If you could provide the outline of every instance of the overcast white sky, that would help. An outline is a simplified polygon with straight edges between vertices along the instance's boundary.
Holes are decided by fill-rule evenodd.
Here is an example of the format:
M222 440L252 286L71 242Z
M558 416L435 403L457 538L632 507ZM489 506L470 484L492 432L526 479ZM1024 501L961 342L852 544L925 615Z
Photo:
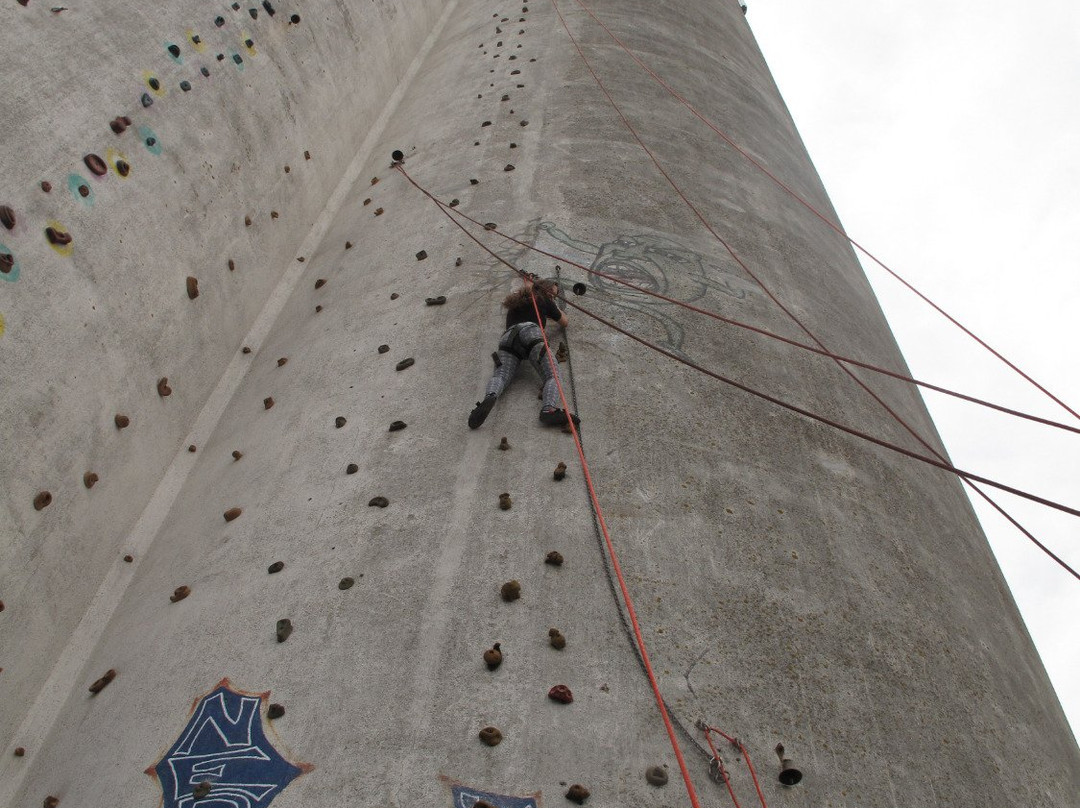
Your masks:
M909 0L747 0L749 21L847 231L918 288L1075 409L1080 410L1080 5L1076 0L939 0L915 3ZM1080 435L1033 426L931 393L924 394L956 466L1080 507ZM981 501L974 504L1072 725L1080 737L1080 649L1076 627L1080 609L1080 585ZM915 376L1058 420L1071 419L866 259L864 264ZM1080 568L1080 520L1003 494L994 497L1073 568Z

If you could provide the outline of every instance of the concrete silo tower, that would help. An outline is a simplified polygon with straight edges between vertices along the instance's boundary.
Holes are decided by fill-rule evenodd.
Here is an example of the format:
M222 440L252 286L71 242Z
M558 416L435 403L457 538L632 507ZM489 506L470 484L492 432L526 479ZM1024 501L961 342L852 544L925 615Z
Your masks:
M827 218L837 220L736 2L309 0L304 5L179 1L163 7L55 7L8 2L0 11L4 66L0 293L4 496L0 540L0 805L253 806L586 805L961 806L1070 806L1080 792L1079 750L956 476L758 398L678 359L920 455L945 452L915 388L710 318L687 305L905 374L904 362L848 243L761 171L762 165ZM571 302L622 330L569 308L569 327L548 329L569 403L582 417L580 435L603 525L589 495L574 436L538 423L535 378L526 366L478 430L464 422L489 375L515 270L558 277ZM635 61L635 55L745 151L732 149ZM492 670L483 653L498 643L502 662Z

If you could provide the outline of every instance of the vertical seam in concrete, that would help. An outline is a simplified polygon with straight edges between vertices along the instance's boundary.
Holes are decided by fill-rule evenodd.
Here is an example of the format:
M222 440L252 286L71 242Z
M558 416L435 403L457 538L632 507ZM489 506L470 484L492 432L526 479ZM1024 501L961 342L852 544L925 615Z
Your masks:
M126 548L137 560L130 565L118 559L106 576L14 736L12 741L33 751L41 750L67 700L75 693L81 676L134 576L140 559L149 550L198 459L186 447L209 438L250 367L249 356L237 352L197 416L194 424L127 539ZM389 120L443 30L459 0L450 0L365 138L360 149L300 245L296 255L308 254L319 244L361 172ZM307 267L294 261L271 293L244 340L255 356ZM13 756L0 763L0 805L9 805L33 766L11 764Z

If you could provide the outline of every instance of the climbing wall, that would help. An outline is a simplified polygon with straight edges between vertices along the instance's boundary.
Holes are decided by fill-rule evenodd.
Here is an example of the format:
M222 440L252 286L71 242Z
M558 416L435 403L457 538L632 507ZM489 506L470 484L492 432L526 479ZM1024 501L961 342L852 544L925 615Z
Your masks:
M658 87L586 9L817 208L835 217L736 4L473 0L239 5L180 3L169 9L50 9L32 2L0 10L0 36L17 55L13 94L0 100L13 135L0 167L0 194L15 220L0 236L12 260L0 296L4 393L5 538L0 543L0 805L340 805L538 808L542 805L984 806L1065 805L1080 789L1080 755L963 492L952 476L764 402L675 360L685 360L907 448L943 450L917 393L899 381L862 376L868 392L834 363L699 316L684 303L799 338L809 331L835 352L906 370L852 250ZM567 405L583 418L578 435L539 424L536 374L526 366L481 427L470 432L465 417L483 391L517 271L559 277L571 323L549 331ZM48 55L69 72L45 84Z

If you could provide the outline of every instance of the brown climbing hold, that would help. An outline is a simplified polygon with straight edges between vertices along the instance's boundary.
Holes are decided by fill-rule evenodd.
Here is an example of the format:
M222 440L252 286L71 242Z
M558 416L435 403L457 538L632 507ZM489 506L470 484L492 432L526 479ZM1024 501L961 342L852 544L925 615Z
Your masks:
M338 416L335 420L335 427L339 429L346 425L347 419L343 416Z
M323 309L322 305L318 305L314 308L316 313L320 313Z
M188 297L193 300L199 296L198 279L192 276L188 276L186 279L186 286Z
M387 498L382 496L376 496L371 499L368 503L369 507L377 507L384 508L388 506L389 502Z
M492 726L488 726L481 729L479 733L480 740L485 744L492 747L496 746L502 741L503 736L500 730Z
M242 353L246 354L250 354L252 351L250 347L246 346L245 345L242 349Z
M527 120L523 120L519 122L520 127L521 126L524 127L528 125L528 121Z
M500 595L505 602L512 602L520 599L521 585L516 579L504 583L500 589Z
M243 456L242 452L238 450L233 450L232 455L234 461L240 460Z
M390 349L388 344L383 344L377 347L377 353L381 354L387 353Z
M490 231L497 229L497 224L493 222L489 222L484 224L485 229Z
M584 804L590 795L590 791L581 784L573 784L568 790L565 795L566 799L580 805Z
M412 366L415 362L414 358L410 357L399 361L395 367L396 371L401 371L408 368Z
M393 432L402 430L406 428L407 426L406 422L400 420L396 420L391 423L389 427L388 431Z
M56 808L59 804L59 799L54 796L47 796L43 802L43 808ZM20 4L25 6L27 4L25 0L19 0Z
M399 298L401 296L397 293L395 292L390 295L390 300L395 300Z
M175 589L173 594L170 598L171 602L175 603L188 597L191 591L189 586L183 585Z
M452 208L457 207L460 203L460 202L457 198L453 198L450 202L448 206Z
M6 274L10 273L14 266L14 257L9 253L0 253L0 272Z
M375 216L379 216L383 214L384 210L381 206L373 212Z
M275 574L281 571L284 567L284 562L280 561L276 561L269 565L267 569L268 574Z
M502 451L506 451L510 449L510 445L506 436L502 436L498 449Z
M123 560L127 563L132 563L134 559L132 555L128 554L123 557Z
M198 450L195 444L191 444L190 446L189 444L188 450L190 453L194 453Z
M202 781L193 788L192 797L196 800L200 800L205 798L211 793L212 787L212 783L209 781Z
M287 363L288 359L287 357L282 357L277 360L277 366L280 367L284 366Z
M463 263L461 258L457 257L455 260L455 267L460 267Z
M563 704L568 704L573 702L573 696L571 691L567 685L558 684L549 689L548 698Z
M507 172L513 171L515 170L515 166L511 164L507 164L504 168L504 171Z
M556 352L556 358L558 362L563 363L567 361L569 357L567 346L565 342L560 342Z
M358 465L354 463L347 464L346 473L350 475L357 473L358 469Z
M325 285L326 281L323 277L316 280L314 285L315 289L319 289Z
M352 245L351 241L346 241L345 246L345 250L351 249L353 245Z
M556 481L560 481L564 479L566 475L567 467L565 463L559 462L554 471L553 476Z
M250 216L245 216L244 222L246 227L250 227L252 223Z
M115 164L115 169L121 177L127 177L130 172L130 166L125 160L119 159Z
M268 410L274 406L274 401L273 397L266 397L263 401L264 405L264 409Z
M94 682L89 688L89 692L95 695L99 693L115 679L117 672L113 669L109 669L105 674Z
M119 117L110 122L110 127L114 133L118 135L123 133L127 127L124 123Z
M418 262L424 260L428 257L425 250L421 250L416 253L416 258Z
M276 211L272 210L270 214L271 218L275 219L279 218L279 213Z
M285 709L283 705L277 703L273 703L268 706L267 718L271 720L275 720L283 717L285 713Z
M548 633L549 637L549 644L557 650L563 650L566 645L566 637L556 628L550 628Z
M564 562L564 558L560 552L554 550L547 553L545 557L545 563L554 566L561 566Z
M373 185L377 184L379 182L379 178L377 177L372 177L369 184Z
M495 671L501 664L503 659L503 655L500 647L500 643L496 642L491 648L486 650L483 654L484 661L489 671Z
M34 497L33 504L35 510L40 511L52 503L52 496L50 492L46 491L41 491Z
M305 258L304 256L298 256L297 259L298 262L303 263L304 263L306 259Z
M491 121L485 121L481 124L481 128L483 128L491 125Z
M166 397L172 394L172 388L169 386L167 377L161 377L157 383L157 391L160 397Z
M290 173L291 171L291 169L289 165L285 165L284 168L285 173Z
M445 304L446 300L445 296L440 295L436 297L426 298L426 305L431 306L437 306Z
M668 774L662 766L651 766L646 770L645 777L646 781L651 785L658 787L666 785L668 781Z
M114 422L117 429L123 429L130 425L130 419L128 416L121 414L116 414L114 417Z
M91 471L84 472L83 478L84 486L88 489L92 488L99 480L99 475Z
M499 508L503 510L507 510L511 509L512 505L512 501L509 492L505 492L499 495Z
M363 201L363 206L367 206L368 205L372 202L372 198L365 198Z
M509 94L504 94L500 100L504 102L509 100L510 98Z
M83 160L88 169L97 176L102 176L107 173L107 165L102 158L95 154L88 154L84 156Z
M23 757L25 754L25 748L21 747L16 747L14 750L14 756L19 757Z
M50 226L45 230L45 234L48 241L54 245L63 246L71 243L72 239L70 234L62 230Z
M349 589L353 587L356 581L351 577L343 577L339 582L338 586L339 590L344 591Z
M235 264L234 260L230 258L227 262L227 265L230 272L235 270Z
M242 509L239 507L234 507L227 510L223 514L225 521L230 522L234 520L239 517L242 513Z
M6 229L11 230L14 228L16 221L15 213L11 207L7 205L0 205L0 222Z
M293 627L290 620L286 618L277 620L276 629L276 633L277 643L284 643L292 633Z
M78 192L81 197L86 198L90 196L90 189L87 185L83 184L78 186Z
M48 193L50 192L52 188L51 184L47 181L43 181L39 184L43 192Z
M305 160L310 160L311 158L310 152L307 150L304 151L304 156Z

